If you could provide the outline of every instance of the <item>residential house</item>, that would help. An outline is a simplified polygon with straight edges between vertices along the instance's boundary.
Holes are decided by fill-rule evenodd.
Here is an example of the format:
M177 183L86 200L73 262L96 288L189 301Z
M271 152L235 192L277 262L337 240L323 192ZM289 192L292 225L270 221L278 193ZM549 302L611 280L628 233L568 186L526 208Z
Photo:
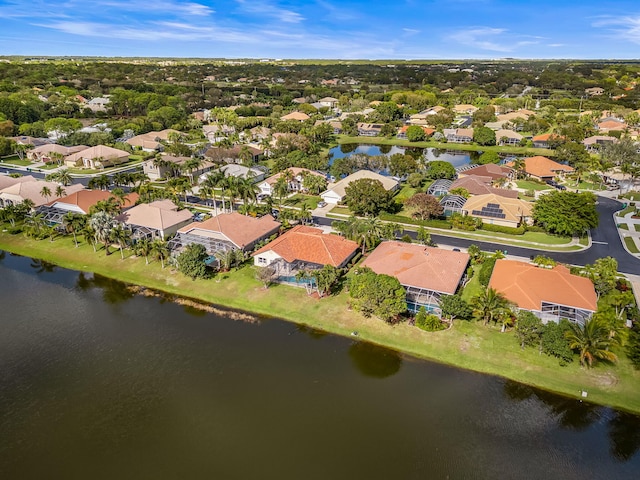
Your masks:
M284 121L291 120L295 121L302 122L306 121L310 119L310 116L302 112L295 111L281 117L279 118Z
M388 191L394 191L399 187L399 182L390 177L384 176L377 173L366 170L360 170L348 176L329 186L329 188L320 195L325 202L329 203L336 204L343 200L346 194L346 187L353 181L366 178L380 181L385 189Z
M325 97L317 101L321 107L327 107L332 109L337 107L338 106L339 100L335 98L331 97Z
M532 203L521 200L502 196L493 193L473 196L467 199L462 209L462 214L481 219L483 223L516 228L523 224L532 224Z
M615 137L600 135L596 135L585 138L582 143L589 152L596 152L604 145L612 143L617 143L619 140Z
M101 201L105 201L112 197L112 193L104 190L94 190L84 189L75 192L50 202L48 204L40 206L36 211L44 216L45 220L50 224L62 224L64 215L68 213L75 213L85 215L89 214L92 207L96 205ZM133 207L140 197L137 193L129 193L123 200L122 206L123 210Z
M85 105L88 108L93 112L104 112L107 110L107 106L110 102L110 99L107 97L97 97L88 101Z
M384 241L368 256L360 266L371 268L375 273L388 275L396 278L406 288L406 300L409 311L416 312L423 306L430 313L441 314L439 303L440 299L443 295L452 295L456 293L462 283L470 258L467 253L460 252L397 241Z
M518 198L518 191L502 188L496 188L492 186L492 178L474 175L469 175L456 179L451 185L449 190L460 188L465 189L470 195L477 195L494 194L503 197L514 198Z
M604 88L596 86L597 87L593 87L585 89L585 93L590 96L600 96L604 94Z
M514 175L514 169L508 166L490 163L489 164L473 166L473 165L466 166L462 169L458 170L458 176L461 177L468 176L489 177L492 183L499 181L502 179L511 179Z
M463 114L467 114L471 115L476 112L478 108L472 105L468 104L462 104L458 105L455 105L452 109L454 113L459 115Z
M154 131L132 137L126 140L125 142L130 145L148 152L161 151L165 148L163 142L168 142L170 134L182 135L182 133L176 130L170 129L166 129L161 131Z
M214 124L210 125L205 125L202 127L203 133L209 142L213 144L217 143L225 139L229 136L235 133L235 127L225 125Z
M596 129L600 132L604 134L613 131L618 131L623 132L628 128L627 124L623 121L618 120L614 119L608 119L601 122L596 125Z
M191 159L191 157L179 156L175 156L167 154L163 154L157 158L165 162L159 162L154 159L150 159L142 163L144 173L148 176L150 180L156 180L164 178L168 176L176 176L178 171L182 173L183 165ZM203 160L200 167L192 171L186 171L185 173L195 178L209 171L217 165L211 161Z
M537 316L545 323L549 321L558 322L563 318L575 323L584 324L593 314L597 309L597 298L593 283L587 278L571 274L568 268L560 264L550 269L512 260L498 259L495 264L489 284L489 288L493 288L515 304L518 309L530 311Z
M407 137L406 133L410 125L406 125L401 127L398 131L397 135L396 135L398 139L406 139ZM436 130L432 128L429 128L425 126L420 126L424 132L426 137L430 137Z
M359 122L361 123L357 123L358 136L368 136L372 137L380 135L384 124L379 124L365 123Z
M80 190L84 189L84 185L76 184L64 187L64 195L56 195L56 191L60 185L58 183L36 180L31 177L23 177L33 179L30 181L19 181L0 190L0 207L5 207L12 204L17 205L28 199L32 201L36 208L57 199ZM46 187L49 191L50 195L43 195L42 190Z
M27 145L35 147L53 143L49 138L40 138L22 135L23 136L9 137L9 138L14 141L19 145Z
M499 146L510 145L519 145L524 137L515 131L503 129L496 130L496 138Z
M533 148L550 148L550 142L556 141L562 138L556 134L550 133L545 134L537 135L532 138Z
M123 150L118 149L103 145L91 147L65 157L65 165L69 167L80 167L93 169L114 166L125 162L129 160L129 153Z
M302 225L298 225L258 250L252 255L256 266L264 267L269 266L274 269L274 280L283 283L298 284L295 277L299 271L320 269L325 265L330 265L337 268L343 268L355 256L359 249L358 243L334 234L326 233L321 229Z
M134 239L145 238L159 238L166 239L177 232L178 229L192 222L192 214L188 209L178 210L178 206L174 204L171 200L159 200L154 202L141 204L129 209L118 216L117 220L128 226L132 230Z
M473 135L474 131L473 128L458 128L456 129L444 129L443 132L446 138L449 143L473 143Z
M220 214L202 222L193 222L179 229L176 235L170 242L171 249L179 249L195 243L203 245L209 255L214 255L219 252L233 250L251 251L257 243L277 234L280 228L281 224L268 215L257 218L233 212Z
M316 126L320 125L324 123L325 123L329 125L332 129L332 133L337 135L342 133L342 122L337 120L329 121L323 121L319 120L313 125Z
M232 177L248 179L249 178L256 182L262 181L265 177L265 171L258 168L251 167L247 167L243 165L235 164L226 164L218 169L223 172L226 177Z
M264 151L248 145L236 145L230 148L214 147L209 148L204 154L205 158L215 163L235 163L239 164L244 163L257 163L264 153Z
M561 164L543 156L535 156L524 159L524 170L527 175L542 181L551 180L556 177L562 177L566 174L574 171L573 167L563 164ZM511 162L506 166L513 167L514 163Z
M273 195L273 187L282 176L288 177L287 185L288 187L288 191L293 192L305 191L304 184L304 179L306 175L314 175L325 179L325 175L308 169L296 167L290 167L283 171L275 174L269 177L258 185L261 194L269 195Z
M0 191L5 188L9 187L18 183L37 181L34 177L30 175L28 176L12 177L8 175L4 174L0 174Z
M57 144L45 144L26 151L27 158L35 162L43 162L48 163L54 160L55 153L61 155L64 157L79 152L88 148L87 146L81 145L68 147Z

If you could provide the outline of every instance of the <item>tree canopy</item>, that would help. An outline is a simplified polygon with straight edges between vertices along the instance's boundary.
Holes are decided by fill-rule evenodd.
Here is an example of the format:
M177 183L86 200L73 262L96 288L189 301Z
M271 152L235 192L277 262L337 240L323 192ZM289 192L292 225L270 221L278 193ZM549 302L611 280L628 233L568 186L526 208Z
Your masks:
M384 274L380 275L365 267L359 269L350 276L348 281L349 293L352 300L352 306L366 317L375 316L387 322L394 322L402 313L406 312L407 308L405 297L406 293L405 289L396 278Z
M578 193L566 191L556 191L541 196L533 206L533 219L548 232L560 235L581 235L598 225L598 215L596 209L596 196L589 192Z
M345 189L345 202L353 214L358 215L365 215L374 216L378 214L382 211L387 211L391 210L394 203L392 194L386 190L381 182L376 179L363 178L351 182Z

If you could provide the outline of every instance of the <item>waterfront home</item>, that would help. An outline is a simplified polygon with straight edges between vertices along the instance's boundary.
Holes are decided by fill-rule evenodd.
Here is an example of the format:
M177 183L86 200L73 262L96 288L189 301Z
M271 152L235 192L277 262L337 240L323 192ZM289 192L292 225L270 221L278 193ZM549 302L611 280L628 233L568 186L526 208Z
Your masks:
M358 251L359 247L357 243L335 234L326 233L321 229L302 225L298 225L253 253L254 265L264 267L268 266L274 268L274 281L285 283L297 284L295 277L299 271L319 269L326 265L331 265L337 268L344 268Z
M287 187L289 192L295 192L306 191L304 184L304 178L308 175L314 175L325 179L325 175L308 169L296 167L290 167L283 171L275 174L269 177L258 185L261 194L268 195L273 195L273 188L280 177L285 176L287 179Z
M550 133L543 134L537 135L532 138L533 148L550 148L550 143L561 139L564 137L561 137L556 134Z
M584 324L597 309L597 298L593 283L587 278L571 274L568 268L562 265L557 265L551 269L513 260L499 259L496 263L488 286L503 295L520 309L530 311L540 318L545 323L549 321L557 322L563 318L575 323Z
M390 177L381 175L377 173L366 170L360 170L348 176L329 186L329 188L320 194L323 200L328 203L336 204L343 200L346 194L346 187L353 181L366 178L380 181L385 189L388 191L395 191L399 186L399 182Z
M573 167L563 164L561 164L543 156L536 156L532 157L524 158L524 167L523 169L527 176L543 181L551 180L557 177L562 177L566 174L574 171ZM511 162L506 165L512 167L515 162Z
M407 134L406 136L407 129L412 125L405 125L400 128L396 136L399 139L407 139ZM421 126L421 127L425 134L425 137L429 137L434 134L436 130L425 126Z
M465 253L396 241L384 241L373 250L361 265L370 268L377 274L384 274L395 277L406 288L406 300L409 311L416 312L423 306L430 313L440 314L439 302L442 295L452 295L456 293L462 283L469 261L469 255Z
M40 138L29 136L23 135L21 136L9 137L10 139L15 141L17 145L28 145L36 147L43 145L53 143L49 138Z
M191 212L187 209L179 210L177 206L170 200L159 200L148 204L144 203L136 206L119 215L116 219L126 225L132 230L134 239L145 238L160 238L165 239L177 232L177 230L191 222L193 217Z
M384 125L375 123L365 123L359 122L361 123L357 123L357 130L359 136L368 136L372 137L380 135Z
M31 178L31 181L19 181L0 190L0 207L4 207L11 204L19 204L28 199L32 201L35 207L39 207L57 199L85 188L80 184L76 184L65 187L62 195L55 194L60 184L53 182L36 180L31 177L24 178ZM48 195L43 195L43 189L46 194Z
M193 222L179 229L175 237L171 241L169 246L173 249L179 249L195 243L203 245L209 255L214 255L218 252L232 250L240 250L247 252L252 251L256 244L278 233L281 224L268 215L257 218L233 212L220 214L202 222Z
M98 202L105 201L112 197L111 192L103 190L94 190L84 189L75 192L55 200L45 205L40 206L36 211L44 216L45 220L51 224L60 224L64 215L68 213L75 213L85 215L89 214L92 207L98 204ZM122 210L133 207L140 197L137 193L130 193L123 199Z
M493 194L504 197L513 198L518 198L518 192L519 191L501 188L496 188L492 186L492 178L487 176L468 175L459 178L452 183L449 189L450 190L461 188L465 189L470 195L478 195Z
M504 129L500 129L496 131L496 138L499 146L511 145L513 146L515 145L519 145L523 138L523 136L515 131Z
M456 129L444 129L443 132L448 143L473 143L473 135L474 131L473 128L458 128Z
M118 149L103 145L98 145L80 151L65 157L65 165L69 167L80 167L93 169L107 167L117 165L125 162L129 160L129 153L123 150Z
M458 170L458 175L460 178L467 176L489 177L493 183L502 179L511 179L514 174L513 168L503 165L498 165L491 163L487 164L474 166L472 165L466 166Z
M56 154L65 157L86 149L90 147L84 145L72 146L68 147L57 144L46 144L34 148L26 152L27 158L32 161L37 162L43 162L48 163L54 160Z
M462 214L481 219L483 223L516 228L523 224L532 224L532 203L514 198L510 198L490 193L491 194L478 195L468 198L462 208Z

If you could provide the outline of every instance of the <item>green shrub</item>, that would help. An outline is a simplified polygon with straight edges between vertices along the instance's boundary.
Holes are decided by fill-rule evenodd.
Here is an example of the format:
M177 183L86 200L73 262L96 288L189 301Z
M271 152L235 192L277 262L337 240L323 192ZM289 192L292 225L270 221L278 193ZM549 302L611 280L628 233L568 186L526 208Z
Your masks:
M516 235L523 235L526 230L525 226L516 227L518 228L483 223L480 229L492 232L509 234Z
M571 329L567 320L562 319L560 323L556 324L555 322L549 321L542 329L541 341L542 351L548 355L557 357L561 366L565 366L573 361L573 353L569 347L569 344L565 336L565 332Z
M481 267L479 273L478 277L479 283L485 287L487 287L491 277L496 261L496 257L489 257L483 262Z
M533 232L545 233L545 231L543 227L536 225L527 225L526 227L526 231Z
M386 213L381 213L378 217L382 220L397 223L431 227L436 228L447 229L451 229L452 227L451 223L447 220L439 219L421 220L417 219L413 219L408 217Z
M441 322L440 318L435 315L427 313L425 307L421 307L417 314L415 318L415 325L419 328L425 331L430 331L430 332L442 330L446 328L444 324Z

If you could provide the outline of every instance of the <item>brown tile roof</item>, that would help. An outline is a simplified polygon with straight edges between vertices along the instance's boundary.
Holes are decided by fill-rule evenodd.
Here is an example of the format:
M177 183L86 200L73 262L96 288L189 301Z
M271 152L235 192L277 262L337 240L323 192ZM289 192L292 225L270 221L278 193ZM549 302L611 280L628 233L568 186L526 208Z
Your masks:
M504 221L519 222L524 218L531 217L532 211L532 203L514 198L509 198L490 193L492 194L478 195L470 197L465 203L462 209L472 215L472 211L482 211L483 207L490 203L497 204L505 215ZM487 218L481 215L473 215L482 218Z
M362 265L370 268L376 273L389 275L398 279L402 285L418 287L448 294L454 294L465 271L470 258L467 253L453 251L396 241L384 241L366 258Z
M31 175L27 176L23 176L15 178L7 175L0 175L0 190L19 183L35 181L37 180Z
M600 123L596 126L600 130L608 131L615 130L623 130L627 128L627 126L625 123L616 121L614 120L609 120Z
M299 112L295 111L281 117L279 118L282 120L290 120L305 121L311 118L306 114L302 112Z
M111 192L100 190L81 190L60 198L49 203L48 205L56 207L61 203L69 205L75 205L86 214L88 213L91 207L95 205L100 201L106 200L112 196ZM139 197L138 193L131 193L125 197L123 208L134 206Z
M286 172L291 172L294 178L298 176L298 175L309 174L315 175L324 178L326 177L322 174L318 173L308 169L297 167L290 167L281 172L277 173L269 177L265 180L269 185L274 185L281 176Z
M215 236L216 233L220 233L226 237L239 248L246 246L274 233L280 228L281 224L268 215L258 218L242 215L236 212L226 214L220 214L203 222L194 222L179 229L178 233L187 233L205 236Z
M273 251L289 263L297 260L322 265L330 265L337 267L343 264L354 255L358 248L358 243L333 234L326 234L320 229L306 226L298 225L254 253L254 256L267 251Z
M526 173L540 178L547 177L552 177L559 171L568 172L572 172L575 170L570 166L561 164L543 156L536 156L532 157L526 158L524 160L525 165L524 169ZM510 162L508 165L512 166L514 164Z
M26 181L21 183L17 183L1 190L0 193L5 199L18 199L22 200L29 199L33 201L36 207L47 204L53 199L60 198L54 195L59 184L52 182L36 180L34 181ZM63 188L65 188L66 194L75 192L84 189L84 186L80 184L74 184ZM41 194L42 188L46 186L50 191L52 195L45 197Z
M486 183L485 179L489 178L489 182L492 180L488 177L484 177L473 175L462 177L453 182L449 190L457 188L464 188L472 195L480 195L492 193L501 196L511 198L517 198L519 193L515 190L512 190L492 187Z
M539 311L543 301L592 311L597 310L597 300L594 286L589 279L571 274L565 266L557 266L552 269L548 269L521 262L503 259L498 259L496 263L488 286L501 293L520 308Z
M472 175L479 176L489 177L494 180L507 177L513 172L512 168L506 166L493 164L487 164L483 165L479 165L460 172L460 176L468 176Z
M66 157L65 161L77 161L84 158L95 159L101 157L107 160L118 158L128 157L129 153L128 152L103 145L96 145L98 146L91 147L70 155Z
M192 219L192 213L187 209L178 211L176 205L169 200L155 201L150 204L140 204L128 210L117 217L119 221L127 224L141 226L151 228L158 230L163 230Z

